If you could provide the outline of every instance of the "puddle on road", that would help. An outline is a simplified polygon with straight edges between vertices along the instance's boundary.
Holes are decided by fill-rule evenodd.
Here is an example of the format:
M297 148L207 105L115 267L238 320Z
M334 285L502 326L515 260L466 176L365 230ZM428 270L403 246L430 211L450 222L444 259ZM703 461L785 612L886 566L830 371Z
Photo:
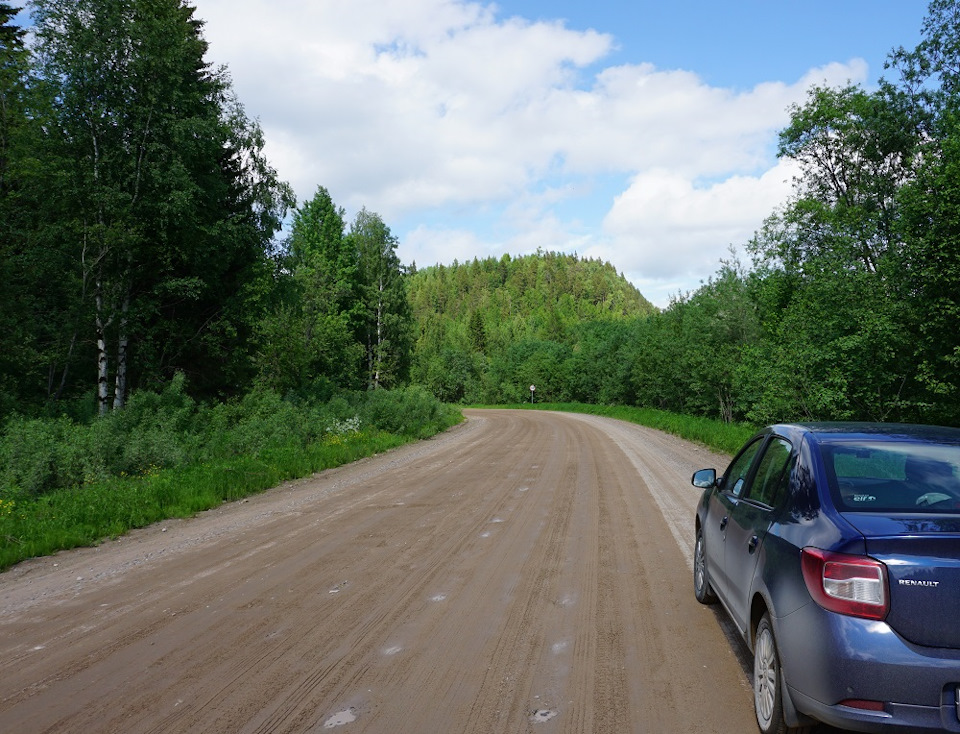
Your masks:
M544 723L556 717L559 713L559 711L547 709L540 709L535 711L534 711L530 718L533 723Z
M337 713L326 720L323 725L323 729L330 729L355 722L356 721L356 717L352 708Z

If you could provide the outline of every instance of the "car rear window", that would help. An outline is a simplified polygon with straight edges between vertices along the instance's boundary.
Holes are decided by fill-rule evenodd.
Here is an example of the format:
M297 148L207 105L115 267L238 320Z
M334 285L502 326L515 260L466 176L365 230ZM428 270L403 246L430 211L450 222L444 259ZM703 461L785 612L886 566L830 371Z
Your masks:
M823 445L822 450L832 494L838 508L847 511L882 512L960 513L960 447L955 446L905 442L863 442L839 442Z

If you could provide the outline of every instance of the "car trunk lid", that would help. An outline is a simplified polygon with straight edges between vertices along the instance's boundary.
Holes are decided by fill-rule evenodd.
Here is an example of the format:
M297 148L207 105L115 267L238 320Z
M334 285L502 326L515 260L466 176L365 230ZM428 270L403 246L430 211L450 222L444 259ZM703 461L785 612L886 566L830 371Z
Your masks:
M845 513L845 517L865 536L866 554L886 564L888 570L890 601L890 610L886 622L899 634L911 643L932 647L960 649L960 575L960 518L955 515L916 514L890 517L865 513Z

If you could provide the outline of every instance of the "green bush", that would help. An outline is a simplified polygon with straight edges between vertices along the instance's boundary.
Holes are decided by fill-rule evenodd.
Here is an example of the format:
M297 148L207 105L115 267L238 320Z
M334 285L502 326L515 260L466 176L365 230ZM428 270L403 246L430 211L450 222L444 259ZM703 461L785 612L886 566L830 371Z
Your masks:
M324 384L315 390L283 397L270 389L258 389L240 399L210 406L199 405L186 393L183 375L178 375L159 394L143 391L132 394L125 409L83 423L66 417L43 419L10 418L0 434L0 496L36 497L60 488L81 487L112 478L154 475L161 471L239 456L258 456L268 452L301 451L331 435L339 436L366 430L386 432L409 438L424 437L454 424L460 417L422 388L332 394Z
M443 404L420 385L401 389L372 391L367 394L360 416L364 424L373 426L381 430L401 435L417 437L434 433L442 425L445 414Z
M7 494L19 494L36 495L56 485L58 478L58 458L71 422L66 419L49 420L13 418L8 420L4 428L4 439L0 447L0 461L2 465L2 485Z

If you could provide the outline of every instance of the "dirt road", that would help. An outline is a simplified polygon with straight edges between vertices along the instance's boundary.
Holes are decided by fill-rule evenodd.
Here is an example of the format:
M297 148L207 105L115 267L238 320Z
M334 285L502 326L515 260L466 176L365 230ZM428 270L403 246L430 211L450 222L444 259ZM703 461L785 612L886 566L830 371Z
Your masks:
M724 460L664 434L607 419L527 411L468 411L468 422L444 435L205 513L191 520L167 522L87 550L26 562L0 576L0 732L23 734L46 732L342 732L425 733L442 732L755 733L748 677L718 613L695 603L691 589L692 517L698 494L688 482L694 468L724 465Z

